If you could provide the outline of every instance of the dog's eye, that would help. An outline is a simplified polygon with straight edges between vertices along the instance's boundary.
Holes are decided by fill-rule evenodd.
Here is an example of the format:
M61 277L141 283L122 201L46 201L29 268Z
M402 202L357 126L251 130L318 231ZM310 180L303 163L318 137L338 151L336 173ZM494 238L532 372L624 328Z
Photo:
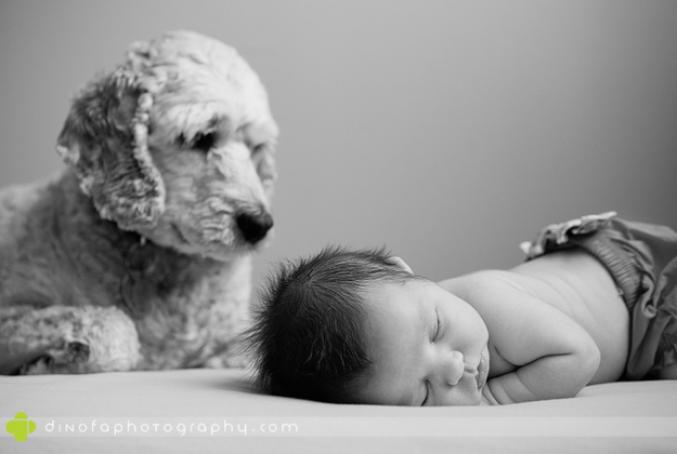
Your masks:
M266 148L266 144L265 143L261 143L256 145L251 146L251 153L253 154L257 154L264 150Z
M205 133L199 132L194 136L192 144L192 148L205 152L207 152L213 148L216 142L216 133L212 132Z

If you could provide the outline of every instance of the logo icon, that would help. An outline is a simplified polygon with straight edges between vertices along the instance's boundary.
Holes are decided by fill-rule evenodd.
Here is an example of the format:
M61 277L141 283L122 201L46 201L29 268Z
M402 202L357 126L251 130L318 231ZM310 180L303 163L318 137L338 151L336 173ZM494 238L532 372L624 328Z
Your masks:
M6 426L7 432L13 435L16 441L23 442L27 441L28 435L36 430L36 423L28 418L25 412L18 412L12 420L7 421Z

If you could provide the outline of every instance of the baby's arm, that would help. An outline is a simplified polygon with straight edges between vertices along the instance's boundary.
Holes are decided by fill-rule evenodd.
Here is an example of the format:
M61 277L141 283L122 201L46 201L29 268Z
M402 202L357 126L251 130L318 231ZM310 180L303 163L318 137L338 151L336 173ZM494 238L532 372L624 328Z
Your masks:
M472 285L466 287L466 295L462 295L480 312L489 329L490 339L500 356L515 367L513 371L491 378L482 392L489 404L501 404L566 397L572 397L590 381L599 367L600 353L596 344L589 334L574 320L566 314L515 286L500 272L489 271L473 277Z
M558 354L547 354L528 364L522 366L512 372L490 379L483 390L483 396L489 404L506 404L520 402L558 398L572 397L589 382L596 372L599 362L599 349L592 349L588 353L583 349L577 351L572 348L569 352Z

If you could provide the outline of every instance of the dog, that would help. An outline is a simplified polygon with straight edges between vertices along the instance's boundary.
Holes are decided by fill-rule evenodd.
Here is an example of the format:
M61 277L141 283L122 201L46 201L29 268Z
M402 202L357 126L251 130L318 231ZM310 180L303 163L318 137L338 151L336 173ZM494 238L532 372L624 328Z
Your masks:
M196 32L176 31L131 46L123 63L107 74L98 76L74 100L57 141L57 150L67 167L61 175L46 183L6 188L0 192L0 374L80 373L203 367L242 367L245 355L238 349L238 335L248 324L252 255L268 241L273 223L270 204L276 173L274 159L278 129L270 111L267 93L258 76L233 48Z

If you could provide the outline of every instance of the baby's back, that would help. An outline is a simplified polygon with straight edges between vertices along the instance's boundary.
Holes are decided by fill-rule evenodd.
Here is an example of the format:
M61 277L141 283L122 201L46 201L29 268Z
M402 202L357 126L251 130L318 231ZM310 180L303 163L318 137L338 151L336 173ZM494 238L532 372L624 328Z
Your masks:
M516 266L504 274L505 279L525 292L562 311L581 325L597 343L601 354L600 366L591 383L614 381L622 377L627 358L629 343L629 312L611 276L603 265L588 253L580 250L573 250L548 254Z

